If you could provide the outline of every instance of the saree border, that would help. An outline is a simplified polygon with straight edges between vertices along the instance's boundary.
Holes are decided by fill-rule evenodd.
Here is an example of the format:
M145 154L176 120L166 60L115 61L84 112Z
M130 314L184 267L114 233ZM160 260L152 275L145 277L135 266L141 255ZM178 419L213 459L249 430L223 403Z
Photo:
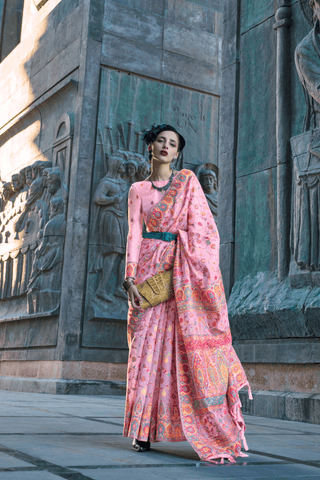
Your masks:
M186 183L191 176L192 178L193 172L185 168L177 173L174 177L171 185L167 192L164 196L149 212L145 221L146 226L152 231L160 231L155 229L162 221L164 216L168 209L173 203L178 194L182 191L183 187ZM152 230L150 229L150 225L154 229Z

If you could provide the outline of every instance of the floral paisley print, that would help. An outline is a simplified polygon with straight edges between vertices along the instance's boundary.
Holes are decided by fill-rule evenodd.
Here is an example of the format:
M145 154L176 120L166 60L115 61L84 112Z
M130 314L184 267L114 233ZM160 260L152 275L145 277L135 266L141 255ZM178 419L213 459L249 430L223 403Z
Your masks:
M144 441L188 441L202 460L213 461L218 458L234 461L235 457L244 455L241 451L241 442L247 450L244 434L245 429L238 392L243 386L250 388L243 368L232 346L227 308L219 266L219 235L202 189L195 175L190 170L183 170L176 174L168 191L155 201L151 201L150 182L135 183L129 192L129 230L127 250L127 273L135 270L138 284L159 271L173 268L174 298L157 306L141 312L130 307L128 317L128 333L129 353L124 435ZM164 231L178 234L177 242L169 242L141 237L143 219L148 231Z

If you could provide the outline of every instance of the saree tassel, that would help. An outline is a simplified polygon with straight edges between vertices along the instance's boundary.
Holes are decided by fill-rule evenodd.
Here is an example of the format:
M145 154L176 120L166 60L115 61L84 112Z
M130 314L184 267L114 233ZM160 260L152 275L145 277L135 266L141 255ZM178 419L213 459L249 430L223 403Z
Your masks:
M251 387L249 383L250 382L247 382L242 385L241 386L239 389L240 391L243 387L247 386L248 388L248 396L250 400L253 400L252 392Z
M236 404L231 407L230 412L233 419L240 433L240 439L242 440L243 446L246 451L249 449L246 441L244 433L245 431L245 426L243 418L241 412L241 401L239 400Z
M249 399L252 400L253 400L253 397L251 387L248 381L245 385L248 387L248 391Z
M205 459L204 460L204 461L212 463L218 465L223 465L225 459L229 461L229 462L235 464L233 463L237 463L236 462L235 458L228 454L220 458L220 461L214 460L217 458L219 458L220 457L209 457Z

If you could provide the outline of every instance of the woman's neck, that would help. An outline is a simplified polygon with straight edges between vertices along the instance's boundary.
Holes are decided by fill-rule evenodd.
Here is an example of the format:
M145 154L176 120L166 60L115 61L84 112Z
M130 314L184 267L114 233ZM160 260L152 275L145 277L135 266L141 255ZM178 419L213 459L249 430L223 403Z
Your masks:
M170 164L159 164L153 160L152 165L151 173L150 177L152 181L163 181L167 180L171 177L172 171L170 167Z

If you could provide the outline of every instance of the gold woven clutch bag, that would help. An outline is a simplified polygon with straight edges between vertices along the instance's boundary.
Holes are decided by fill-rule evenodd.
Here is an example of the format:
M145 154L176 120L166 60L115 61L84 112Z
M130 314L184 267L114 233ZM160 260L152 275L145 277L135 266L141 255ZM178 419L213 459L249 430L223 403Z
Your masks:
M160 272L149 278L145 281L137 286L138 291L143 298L143 300L139 305L144 309L155 306L161 303L166 301L172 297L174 293L173 288L173 268L171 270Z

